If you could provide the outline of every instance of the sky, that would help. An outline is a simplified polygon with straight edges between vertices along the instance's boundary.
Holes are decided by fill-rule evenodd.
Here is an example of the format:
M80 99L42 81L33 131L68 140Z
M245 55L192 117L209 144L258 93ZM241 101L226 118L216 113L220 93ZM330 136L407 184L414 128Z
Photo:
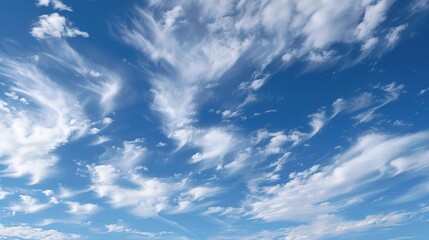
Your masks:
M429 47L429 0L251 0L114 1L110 0L1 0L0 5L0 238L57 240L74 239L282 239L287 240L318 239L429 239Z

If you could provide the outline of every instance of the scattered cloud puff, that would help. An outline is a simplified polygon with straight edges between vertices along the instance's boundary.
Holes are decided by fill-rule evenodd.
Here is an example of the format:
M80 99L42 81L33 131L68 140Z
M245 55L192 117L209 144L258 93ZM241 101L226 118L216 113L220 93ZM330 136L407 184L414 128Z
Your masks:
M422 89L420 90L418 95L421 96L419 95L423 95L427 93L428 91L429 93L429 88L424 88L426 89Z
M62 16L57 13L53 13L49 15L44 15L40 16L38 22L35 23L31 31L32 36L39 40L50 38L67 38L79 36L85 37L89 37L89 33L81 31L77 28L71 26L71 25L64 16Z
M90 215L96 213L99 209L99 208L96 204L88 203L83 204L76 202L66 202L66 206L67 204L69 208L68 212L71 214L77 215L79 216L86 215Z
M52 5L54 9L60 10L71 11L73 10L68 6L64 4L61 0L36 0L38 1L37 4L38 6L42 6L49 7L47 6Z
M395 47L397 43L400 38L400 34L407 28L407 25L405 24L403 24L396 27L392 28L391 28L386 36L387 43L387 47L391 48Z

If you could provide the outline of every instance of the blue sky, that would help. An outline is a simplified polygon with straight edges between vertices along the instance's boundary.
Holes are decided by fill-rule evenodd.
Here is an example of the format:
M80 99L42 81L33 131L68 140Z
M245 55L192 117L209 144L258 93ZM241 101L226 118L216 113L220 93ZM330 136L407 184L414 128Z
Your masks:
M337 1L289 0L191 1L2 0L0 6L0 238L5 239L387 239L427 239L429 210L429 59L428 0L397 1L389 0L357 0Z

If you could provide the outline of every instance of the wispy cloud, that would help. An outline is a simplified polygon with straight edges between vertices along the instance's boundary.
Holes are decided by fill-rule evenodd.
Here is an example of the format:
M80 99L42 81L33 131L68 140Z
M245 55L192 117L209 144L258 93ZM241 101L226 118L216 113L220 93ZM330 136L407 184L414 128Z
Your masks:
M46 55L52 60L59 64L66 69L70 70L79 75L82 81L79 86L94 93L98 96L99 105L103 108L103 116L114 110L117 106L117 98L123 85L124 81L118 73L104 66L95 63L87 59L73 48L64 40L58 40L56 41L49 41L47 44L48 50Z
M317 218L308 225L303 225L296 227L289 228L285 230L285 240L318 239L324 239L328 237L341 236L347 235L350 236L350 234L368 231L378 228L386 228L395 226L399 224L403 224L413 216L413 213L392 212L387 214L373 215L366 216L364 219L356 220L348 220L342 219L334 215L325 215Z
M2 114L2 121L0 125L0 135L4 142L1 146L2 163L8 167L1 173L5 176L15 177L30 176L32 185L52 174L51 170L58 160L57 156L52 153L57 147L83 135L86 131L89 123L81 107L73 95L54 82L37 67L31 63L21 61L19 62L5 58L0 67L0 73L4 78L9 80L8 87L13 91L26 97L31 104L29 105L9 102ZM48 121L45 116L51 116Z
M13 203L8 209L13 213L11 214L20 213L30 214L38 212L47 208L54 204L58 204L59 203L57 199L55 197L51 197L51 201L44 203L39 203L38 199L28 195L19 195L20 201L21 202L17 203Z
M414 149L422 148L429 137L427 131L410 135L392 137L384 135L372 134L361 137L355 145L335 159L332 164L324 166L315 165L307 170L290 174L288 181L281 185L262 187L258 190L265 196L264 201L257 200L249 205L250 209L249 214L255 218L260 218L267 221L282 220L307 221L319 215L334 213L344 206L341 202L347 200L341 197L347 194L352 194L361 187L371 185L382 179L392 178L398 174L415 174L418 170L426 168L428 165L424 158L413 154ZM420 154L428 155L428 149L424 148ZM415 162L415 165L402 165L406 162ZM312 193L311 197L306 193Z
M271 74L263 72L266 67L286 54L292 54L294 58L315 63L322 64L340 56L330 46L335 43L352 44L367 44L366 41L372 37L384 36L382 24L391 5L389 1L383 1L345 2L340 4L322 3L310 4L306 1L268 2L259 1L230 3L222 2L213 8L212 2L186 3L177 5L156 3L156 7L136 8L132 19L129 23L123 22L118 25L119 37L126 43L140 51L151 60L154 65L144 63L152 88L153 99L152 109L160 115L166 135L176 140L180 148L186 144L202 147L200 141L196 141L194 135L208 130L195 127L199 104L203 98L206 84L219 81L224 73L232 69L239 63L250 62L256 66L252 80L239 86L250 90L244 102L235 108L224 111L224 119L239 115L241 109L257 98L253 92L259 90L268 80ZM199 31L199 35L187 34L187 31ZM187 14L191 10L196 17L191 19ZM278 9L289 9L281 14L276 14ZM160 19L155 17L158 13L164 17ZM393 39L393 35L387 39ZM347 19L342 18L347 15Z

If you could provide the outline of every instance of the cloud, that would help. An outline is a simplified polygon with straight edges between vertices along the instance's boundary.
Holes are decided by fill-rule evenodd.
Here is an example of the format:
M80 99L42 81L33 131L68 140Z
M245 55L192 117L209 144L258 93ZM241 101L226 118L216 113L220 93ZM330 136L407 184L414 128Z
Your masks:
M81 82L80 87L95 93L98 98L99 105L103 108L103 116L114 110L117 106L117 98L122 88L124 80L122 79L120 75L108 68L92 62L87 59L74 49L65 41L60 39L56 41L50 41L47 43L48 51L47 56L66 69L70 70L79 75Z
M72 11L72 9L68 6L64 4L61 0L38 0L37 4L38 6L42 6L49 7L47 6L52 5L54 8L55 9L68 11Z
M395 47L397 43L399 40L401 32L403 32L407 27L407 25L405 24L403 24L396 27L392 28L391 28L385 38L386 38L387 43L387 47L391 48Z
M170 234L172 234L168 232L162 231L156 233L152 232L146 232L137 230L133 228L131 228L123 224L109 224L104 226L106 227L108 233L125 233L140 236L146 238L154 239L155 238L163 235Z
M17 177L27 176L31 178L31 184L37 183L53 173L53 168L60 159L52 152L59 146L84 135L88 126L88 121L80 105L73 95L54 82L37 67L32 64L22 61L18 62L5 58L0 67L0 75L9 81L8 86L12 91L24 96L30 101L31 105L9 102L4 108L8 111L4 111L0 125L0 138L4 141L0 148L1 164L6 165L6 169L2 171L2 176ZM46 116L51 116L47 120Z
M392 212L387 214L373 215L366 216L364 219L358 220L345 220L333 215L324 215L317 218L308 225L303 225L286 229L285 240L318 239L324 239L329 237L349 235L353 233L368 231L378 228L383 228L392 227L401 224L412 217L413 214L409 213Z
M115 147L110 151L108 151L99 157L102 159L102 160L119 168L121 171L126 172L131 170L135 167L142 161L146 154L147 149L141 146L142 141L141 139L137 139L133 141L124 141L121 147Z
M373 101L377 104L368 110L358 114L355 118L357 119L358 123L366 123L372 121L377 116L375 115L378 110L391 102L396 101L399 97L402 92L403 94L404 86L405 85L394 83L396 82L392 82L392 83L386 85L376 86L375 89L379 89L383 91L385 94L384 98L380 100L375 100ZM367 97L371 97L371 95L366 95Z
M249 63L256 68L251 80L240 86L250 90L242 104L223 113L225 118L236 116L248 103L258 100L253 92L259 90L268 80L271 75L263 70L270 64L276 64L276 59L291 53L293 58L309 63L310 65L326 63L345 57L337 54L331 46L335 44L361 45L366 49L374 49L378 38L385 29L383 25L391 5L390 1L344 1L340 3L300 1L255 1L225 2L215 3L208 1L173 5L169 3L156 2L156 9L136 7L131 22L122 22L117 25L117 30L122 41L138 50L151 61L143 63L152 87L151 91L153 96L151 107L161 117L164 133L176 141L179 148L187 144L200 147L194 136L201 131L206 132L210 130L195 127L198 106L207 100L205 86L221 81L223 74L233 69L236 65ZM185 27L178 27L178 18ZM288 10L277 14L278 9ZM193 18L187 16L192 11Z
M99 207L95 204L90 203L82 204L77 202L73 202L69 201L70 202L65 202L66 205L68 205L69 209L67 212L71 214L78 215L90 215L96 213L99 209Z
M111 137L105 136L101 136L97 137L97 139L93 141L90 145L99 145L107 142L112 141Z
M421 199L426 196L429 192L429 181L426 180L421 183L417 184L409 189L409 190L397 198L392 201L394 203L405 203L415 201ZM401 162L403 163L401 164L411 164L409 163ZM421 156L424 157L429 157L427 156Z
M53 13L49 15L43 15L39 17L39 21L35 23L31 31L31 35L39 40L50 38L67 38L79 36L85 37L89 37L89 33L78 30L80 29L75 28L68 22L66 18L62 16L57 13Z
M365 12L363 20L357 27L355 33L356 37L361 40L365 40L371 38L375 29L386 19L386 14L392 2L387 0L379 0L375 4L367 5L365 9ZM366 2L372 2L371 0Z
M170 198L181 189L183 189L182 183L169 183L162 179L144 177L135 173L129 173L126 179L136 187L123 187L117 182L123 178L121 172L111 165L97 165L95 166L88 166L91 176L91 188L100 197L105 197L112 206L116 208L130 208L132 213L137 216L146 217L156 216L159 212L167 210L170 206Z
M82 236L78 234L73 234L63 233L56 230L51 229L49 230L45 230L41 228L33 228L29 226L6 226L0 223L0 238L18 238L23 239L46 240L60 240L77 239L81 239Z
M192 157L192 162L198 162L206 159L211 159L222 158L233 149L234 145L234 139L232 135L221 129L210 129L200 137L196 141L196 145L201 147L204 151L196 153Z
M341 98L337 99L332 105L333 111L333 117L341 113L352 114L357 112L358 114L352 118L357 119L358 123L366 123L371 121L375 119L379 110L388 104L392 102L397 100L404 91L405 86L403 84L399 84L393 81L392 83L384 85L379 84L373 87L374 92L364 92L360 94L349 99L345 99ZM382 94L379 93L380 89Z
M105 165L95 165L87 166L91 180L90 189L96 193L98 197L107 199L107 201L113 208L125 208L130 210L131 214L140 217L149 217L158 218L161 213L165 213L174 214L199 210L212 204L209 199L222 191L222 187L215 187L208 184L201 186L192 184L190 179L186 177L181 178L178 176L167 178L148 177L136 170L124 171L111 165L103 164Z
M192 201L197 201L202 200L209 197L216 195L222 189L218 187L213 187L211 188L207 187L203 187L199 186L191 189L184 195L186 195L190 196Z
M412 4L410 5L410 9L412 13L416 13L421 12L428 9L429 7L429 0L414 0Z
M29 214L38 212L47 208L52 204L58 204L58 201L54 198L53 197L49 203L39 203L38 200L28 195L21 195L19 197L20 199L20 203L13 203L8 209L14 213L21 212L26 214L31 213Z
M175 6L175 7L168 11L164 13L164 28L169 29L174 28L177 18L178 18L183 14L183 10L181 6Z
M428 163L425 158L429 151L424 145L429 138L428 132L421 132L413 134L395 137L377 134L371 134L361 137L356 144L347 151L335 158L332 163L323 167L316 165L302 172L296 172L289 175L289 180L283 184L272 186L260 187L258 192L264 195L257 197L264 201L256 200L248 205L251 210L247 213L254 217L269 221L281 220L302 221L310 221L314 217L339 211L343 206L342 202L346 202L346 198L342 197L346 195L350 198L359 188L372 185L383 179L390 179L401 173L414 175L423 169L427 169ZM420 149L419 153L415 152Z
M0 200L5 199L7 196L13 194L11 192L7 191L5 191L0 188Z
M423 95L428 92L429 92L429 88L423 88L425 89L421 89L419 92L418 96Z

